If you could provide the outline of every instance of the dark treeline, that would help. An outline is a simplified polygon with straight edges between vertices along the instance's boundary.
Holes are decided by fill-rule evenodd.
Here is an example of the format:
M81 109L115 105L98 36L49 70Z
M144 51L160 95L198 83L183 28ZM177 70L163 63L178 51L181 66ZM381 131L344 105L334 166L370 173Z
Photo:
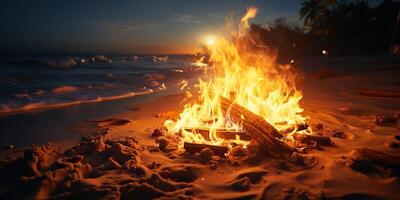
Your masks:
M373 8L369 4L368 0L356 0L352 1L344 0L304 0L299 12L300 18L304 23L302 27L292 26L287 23L285 19L277 19L270 27L266 28L254 23L251 28L251 33L256 36L265 44L278 50L281 61L286 61L294 58L321 55L322 50L326 49L331 56L368 54L399 53L398 47L399 39L398 20L400 3L392 0L385 0L379 5Z

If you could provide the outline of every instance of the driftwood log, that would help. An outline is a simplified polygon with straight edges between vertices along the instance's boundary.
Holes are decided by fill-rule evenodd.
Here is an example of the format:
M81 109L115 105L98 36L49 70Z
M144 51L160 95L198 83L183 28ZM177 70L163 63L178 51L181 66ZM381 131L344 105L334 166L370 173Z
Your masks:
M236 135L238 135L239 136L241 140L249 141L253 138L244 132L241 132L233 131L221 128L219 128L215 130L216 134L216 136L223 139L232 140L236 139ZM209 140L210 140L209 131L211 130L207 128L185 127L184 130L187 131L200 134L202 135L204 139Z
M352 154L349 159L349 166L354 169L367 174L372 174L379 173L377 174L387 173L391 176L400 176L400 157L391 155L382 152L367 148L361 148L363 149L358 149L352 152Z
M295 133L294 132L293 137L296 141L298 141L302 143L308 144L313 143L317 143L318 145L329 146L333 144L330 138L331 137L323 136L313 135L303 134Z
M227 118L241 125L244 131L248 134L259 143L264 152L271 155L278 157L283 154L288 154L293 152L293 148L278 139L278 138L282 138L282 135L270 124L264 120L264 119L238 104L224 97L219 96L219 100L221 108L226 114Z
M375 97L385 97L400 98L400 91L381 90L380 90L363 89L359 91L359 94L364 96Z
M213 151L214 155L221 156L221 157L225 156L225 155L228 151L229 150L228 147L223 146L219 146L213 145L203 144L189 143L185 142L184 145L184 149L188 152L192 154L201 152L204 149L208 148Z

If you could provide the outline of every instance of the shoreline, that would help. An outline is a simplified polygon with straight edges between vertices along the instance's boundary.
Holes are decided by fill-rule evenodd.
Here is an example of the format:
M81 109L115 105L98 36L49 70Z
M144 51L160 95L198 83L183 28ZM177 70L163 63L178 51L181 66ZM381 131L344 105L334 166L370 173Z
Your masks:
M0 134L0 147L2 148L7 145L13 145L18 147L29 146L33 144L41 144L46 142L63 140L68 139L79 141L81 135L78 134L71 130L71 126L93 118L101 118L127 111L126 107L149 101L158 97L177 93L177 91L171 90L169 91L159 91L145 94L129 96L125 96L121 98L111 99L100 101L58 107L46 109L33 110L6 115L0 115L0 132L4 134Z
M158 92L158 90L154 91L155 90L148 90L150 91L138 92L132 92L114 96L103 97L99 97L95 99L85 100L75 101L71 102L59 103L48 104L42 103L41 102L29 104L15 109L11 109L10 111L0 111L0 117L4 116L11 115L28 112L32 112L45 110L56 109L61 109L69 106L73 106L82 104L95 103L109 101L121 99L150 94L157 92Z

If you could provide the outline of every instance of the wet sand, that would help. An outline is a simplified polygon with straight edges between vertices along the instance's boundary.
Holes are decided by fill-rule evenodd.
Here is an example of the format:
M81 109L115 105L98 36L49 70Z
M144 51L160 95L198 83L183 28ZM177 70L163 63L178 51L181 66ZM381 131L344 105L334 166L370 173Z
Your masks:
M160 91L155 93L145 95L141 95L109 101L105 101L81 104L50 109L45 109L14 114L0 115L0 132L2 133L0 136L0 148L11 144L19 147L28 146L32 144L38 144L53 141L68 139L77 141L80 139L81 135L75 133L70 127L74 124L93 118L100 118L126 111L127 106L148 101L157 97L167 95L175 91Z

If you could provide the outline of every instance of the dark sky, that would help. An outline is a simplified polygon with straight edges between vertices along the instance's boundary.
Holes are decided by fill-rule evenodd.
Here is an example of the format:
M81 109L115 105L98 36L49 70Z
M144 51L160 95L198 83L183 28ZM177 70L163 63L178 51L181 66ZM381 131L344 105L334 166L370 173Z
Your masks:
M301 0L168 0L38 0L25 1L15 0L2 1L0 7L0 51L7 52L92 52L115 53L192 53L207 35L213 35L223 30L226 17L233 13L236 18L240 17L248 7L253 6L259 8L259 14L253 22L264 24L279 17L285 17L291 23L300 23L298 14L301 4Z

